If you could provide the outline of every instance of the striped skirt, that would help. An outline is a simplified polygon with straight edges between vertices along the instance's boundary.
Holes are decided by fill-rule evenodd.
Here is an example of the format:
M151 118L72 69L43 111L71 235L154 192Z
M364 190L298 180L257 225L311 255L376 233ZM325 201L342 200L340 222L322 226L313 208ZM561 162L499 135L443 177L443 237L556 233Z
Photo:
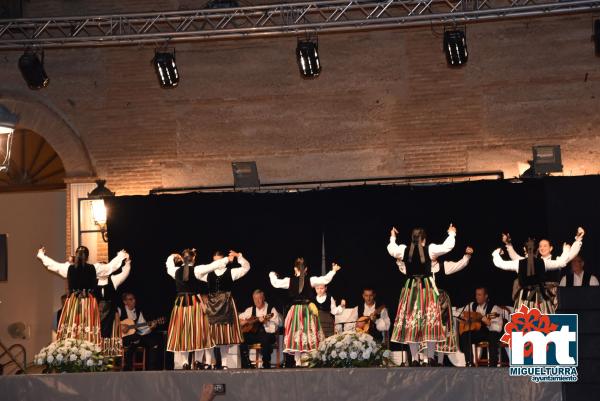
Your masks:
M171 315L168 329L167 350L171 352L192 351L213 348L214 343L210 333L208 324L200 296L195 294L179 294L175 300L174 306Z
M244 339L240 327L239 319L237 310L234 299L230 296L229 301L234 314L233 323L219 324L209 324L210 333L215 345L231 345L243 343Z
M319 345L324 339L324 335L317 315L313 314L307 305L299 304L291 306L287 314L285 321L284 352L288 353L303 352L309 352L317 349Z
M440 304L442 322L446 333L446 337L444 342L440 342L436 344L436 351L444 353L453 353L458 352L458 341L457 332L454 324L454 320L450 298L446 292L440 289L438 300Z
M72 292L65 302L59 321L57 335L57 340L72 339L84 340L101 345L100 320L100 316L98 304L96 299L93 295L83 292Z
M446 340L446 335L441 318L441 310L438 300L438 296L435 291L430 277L411 277L407 279L401 293L398 308L390 341L400 343L440 342Z
M539 309L542 314L554 314L556 309L555 305L552 298L547 295L545 297L543 293L544 289L540 288L541 289L520 289L517 295L514 307L515 307L515 313L523 304L529 308L535 308Z
M115 357L123 355L123 346L121 328L120 320L117 314L115 312L112 328L111 336L107 338L102 338L102 352L104 356L109 357Z

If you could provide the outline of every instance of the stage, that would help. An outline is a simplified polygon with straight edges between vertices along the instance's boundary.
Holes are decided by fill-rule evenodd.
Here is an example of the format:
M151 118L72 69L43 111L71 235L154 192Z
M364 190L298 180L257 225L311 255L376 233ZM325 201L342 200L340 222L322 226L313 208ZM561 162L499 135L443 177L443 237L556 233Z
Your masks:
M534 384L527 378L509 377L507 368L362 368L358 369L277 369L271 370L183 371L121 372L65 374L34 374L15 376L0 376L0 400L15 401L71 400L104 401L155 401L185 401L198 400L202 385L206 383L226 383L226 395L217 397L217 401L281 401L319 400L368 401L378 400L401 401L431 400L440 401L518 400L523 401L562 401L561 383Z

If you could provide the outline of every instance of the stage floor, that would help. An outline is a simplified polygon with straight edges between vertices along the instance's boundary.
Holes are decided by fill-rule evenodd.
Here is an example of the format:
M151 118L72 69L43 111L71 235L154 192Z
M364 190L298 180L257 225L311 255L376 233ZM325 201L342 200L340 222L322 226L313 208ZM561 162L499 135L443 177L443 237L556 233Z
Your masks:
M125 401L187 401L198 400L203 383L225 383L227 395L218 397L216 401L282 401L318 400L369 401L377 400L402 401L430 400L435 401L494 401L498 400L515 401L562 401L560 383L533 384L528 378L509 377L507 369L474 368L363 368L359 369L280 369L268 370L188 371L121 372L65 374L32 374L16 376L0 376L0 400L13 401L73 400L106 401L112 400Z

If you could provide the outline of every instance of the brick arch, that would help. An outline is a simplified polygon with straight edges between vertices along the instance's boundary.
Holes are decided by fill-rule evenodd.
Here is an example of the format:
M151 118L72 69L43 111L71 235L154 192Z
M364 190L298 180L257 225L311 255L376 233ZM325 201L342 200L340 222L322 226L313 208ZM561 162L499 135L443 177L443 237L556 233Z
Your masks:
M6 107L12 112L18 114L20 118L18 128L28 129L35 132L44 138L54 149L62 161L65 169L66 178L85 177L92 177L96 176L89 154L80 137L72 125L57 111L44 102L42 98L28 93L5 91L0 91L0 103Z

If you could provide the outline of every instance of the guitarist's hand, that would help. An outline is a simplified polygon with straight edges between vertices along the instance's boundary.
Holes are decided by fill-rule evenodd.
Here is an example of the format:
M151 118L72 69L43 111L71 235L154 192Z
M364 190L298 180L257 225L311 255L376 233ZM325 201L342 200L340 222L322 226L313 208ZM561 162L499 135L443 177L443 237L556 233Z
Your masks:
M157 326L157 322L153 322L149 325L149 328L152 332Z
M491 320L486 317L482 317L481 321L487 326L489 326L491 324Z

